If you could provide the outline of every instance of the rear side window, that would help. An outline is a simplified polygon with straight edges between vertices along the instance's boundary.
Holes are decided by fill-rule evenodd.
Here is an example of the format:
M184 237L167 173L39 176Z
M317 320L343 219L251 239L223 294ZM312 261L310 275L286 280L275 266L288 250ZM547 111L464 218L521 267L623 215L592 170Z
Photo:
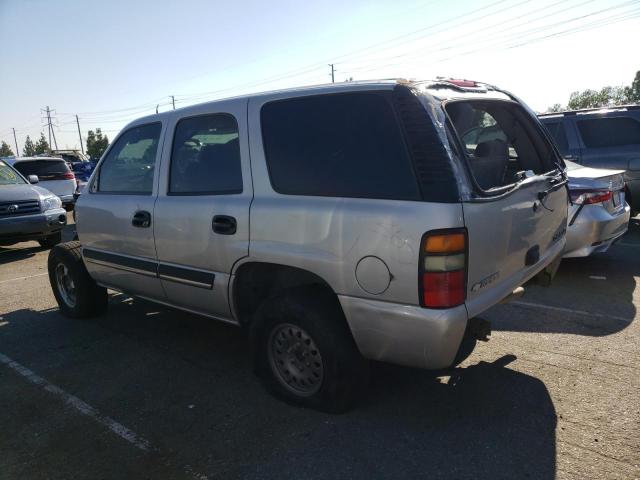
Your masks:
M551 135L558 149L562 155L567 155L569 147L565 128L563 122L544 122L543 124Z
M349 93L342 94L306 97L268 103L262 109L261 117L264 146L271 182L275 191L285 194L298 195L414 200L420 200L420 193L409 155L389 100L380 93Z
M131 128L123 133L107 154L101 165L99 173L97 191L107 193L152 194L154 172L161 127L160 122Z
M226 194L241 193L243 188L242 181L238 128L235 118L228 114L214 114L182 119L176 127L172 152L169 194L182 195Z
M608 118L598 118L578 120L577 125L584 143L587 148L597 148L621 146L640 144L640 122L630 117L610 117Z
M53 180L65 178L65 174L69 174L70 170L67 164L64 160L34 160L30 161L16 162L14 166L22 175L28 178L29 175L37 175L40 180Z

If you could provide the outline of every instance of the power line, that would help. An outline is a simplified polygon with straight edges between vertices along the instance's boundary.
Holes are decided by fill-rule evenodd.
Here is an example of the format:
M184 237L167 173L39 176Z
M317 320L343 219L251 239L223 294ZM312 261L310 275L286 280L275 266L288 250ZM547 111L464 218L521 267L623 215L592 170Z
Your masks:
M493 38L499 38L504 39L483 47L477 48L440 58L430 62L430 64L436 64L446 60L450 60L474 53L485 51L489 48L514 48L527 45L541 40L546 37L534 38L529 37L542 31L589 17L637 3L633 1L627 1L611 7L568 19L548 25L539 26L525 31L525 33L519 32L496 37L494 34ZM449 49L445 47L438 49L432 49L428 52L424 54L412 56L404 61L366 67L353 70L354 71L372 71L394 66L404 65L429 56L436 52ZM579 25L557 32L567 34L576 33L584 30L584 27L595 28L600 25L586 24L588 25ZM486 40L480 39L475 39L475 44L486 42ZM617 16L616 15L605 18L605 20L613 18ZM513 41L521 42L514 45ZM616 23L614 22L609 22L605 24ZM556 36L555 33L549 36Z

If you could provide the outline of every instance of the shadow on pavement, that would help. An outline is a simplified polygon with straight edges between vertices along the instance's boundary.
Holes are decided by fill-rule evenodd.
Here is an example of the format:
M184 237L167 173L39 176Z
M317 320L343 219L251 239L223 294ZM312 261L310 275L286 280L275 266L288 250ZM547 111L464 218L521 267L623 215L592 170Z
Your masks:
M453 370L451 378L436 378L428 372L376 363L372 383L361 403L350 413L334 416L288 406L267 395L252 374L246 339L236 328L118 295L111 298L109 314L90 322L65 319L55 309L39 312L20 310L2 315L7 324L0 328L0 351L142 435L173 465L185 465L212 478L435 478L478 479L517 478L550 479L555 478L555 411L548 390L540 380L507 368L512 356ZM67 472L80 471L97 455L103 460L113 452L106 448L101 451L84 451L81 458L48 459L50 468L63 461ZM48 450L52 435L35 440L37 432L28 431L31 459ZM67 431L65 441L71 445L84 441L85 431Z
M34 256L37 253L44 250L41 246L34 246L32 247L0 247L0 265L27 259Z

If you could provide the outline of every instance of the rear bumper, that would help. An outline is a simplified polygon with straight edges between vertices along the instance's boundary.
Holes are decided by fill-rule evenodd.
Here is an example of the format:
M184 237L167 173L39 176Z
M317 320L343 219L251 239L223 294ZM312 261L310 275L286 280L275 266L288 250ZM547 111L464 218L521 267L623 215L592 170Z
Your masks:
M588 205L581 209L573 224L568 227L567 234L567 243L563 258L584 257L596 253L606 251L614 241L627 232L630 215L630 208L627 204L623 210L613 215L600 205ZM576 212L570 212L569 219L573 218Z
M66 211L61 208L37 214L12 217L0 219L0 244L7 245L23 241L34 240L50 235L59 231L66 225Z
M347 296L338 296L357 346L364 357L406 366L428 369L437 369L446 368L452 365L465 332L468 320L467 311L464 305L444 310L425 309L418 306L398 304Z

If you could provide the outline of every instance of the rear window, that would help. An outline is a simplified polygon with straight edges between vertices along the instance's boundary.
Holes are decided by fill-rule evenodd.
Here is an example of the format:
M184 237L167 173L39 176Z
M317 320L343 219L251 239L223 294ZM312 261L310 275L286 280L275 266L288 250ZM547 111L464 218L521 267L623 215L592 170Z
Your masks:
M567 155L569 147L565 128L563 122L543 122L543 124L546 128L552 137L558 149L562 155Z
M514 184L524 178L527 170L539 175L553 170L556 158L551 146L545 137L536 126L535 121L518 105L510 102L496 101L458 101L447 104L446 110L461 141L471 171L478 185L485 191Z
M608 118L598 118L578 120L577 125L584 143L587 148L597 148L621 146L640 144L640 122L630 117L610 117Z
M298 195L412 200L420 200L419 188L405 144L393 110L388 98L379 93L350 93L299 98L268 103L262 109L261 117L264 146L271 182L275 191L283 194Z
M58 178L63 175L70 172L68 165L64 160L34 160L32 161L26 161L16 162L14 166L23 176L27 177L30 175L37 175L40 180L49 180Z

